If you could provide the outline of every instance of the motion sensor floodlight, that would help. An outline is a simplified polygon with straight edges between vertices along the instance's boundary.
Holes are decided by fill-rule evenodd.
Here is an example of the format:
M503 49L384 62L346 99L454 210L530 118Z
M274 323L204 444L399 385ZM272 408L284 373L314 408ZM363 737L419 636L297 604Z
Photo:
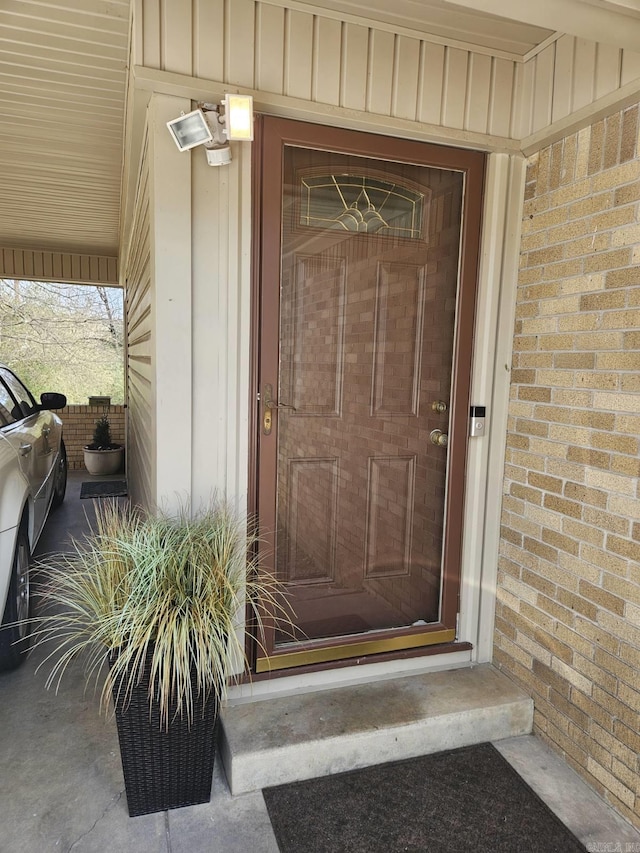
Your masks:
M189 113L184 114L177 118L167 122L167 126L177 146L180 151L185 151L202 144L213 142L213 135L202 110L197 109Z

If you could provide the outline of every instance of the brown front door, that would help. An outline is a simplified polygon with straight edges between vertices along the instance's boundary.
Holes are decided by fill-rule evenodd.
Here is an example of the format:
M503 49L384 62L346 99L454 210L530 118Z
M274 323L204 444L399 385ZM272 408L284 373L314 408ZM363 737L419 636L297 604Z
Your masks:
M264 544L262 561L285 579L297 626L294 635L270 630L266 649L257 653L256 670L281 669L454 642L459 598L462 520L479 226L484 159L481 154L265 117L261 132L260 294L257 512Z

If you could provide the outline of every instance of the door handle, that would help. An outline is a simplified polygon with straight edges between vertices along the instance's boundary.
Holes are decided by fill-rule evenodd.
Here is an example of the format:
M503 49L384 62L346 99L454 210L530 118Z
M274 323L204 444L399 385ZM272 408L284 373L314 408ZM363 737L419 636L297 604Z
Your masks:
M21 456L25 457L31 453L34 447L30 444L21 444L19 448L19 452Z
M289 404L279 403L273 400L273 388L271 384L265 384L263 395L263 435L270 435L272 430L273 421L272 414L273 410L286 409L296 412L295 406Z
M264 405L266 409L288 409L296 411L296 407L292 405L277 402L272 399L272 394L273 392L272 385L266 384L264 391Z
M430 440L434 445L443 447L447 447L448 443L448 435L440 430L434 429L430 434Z

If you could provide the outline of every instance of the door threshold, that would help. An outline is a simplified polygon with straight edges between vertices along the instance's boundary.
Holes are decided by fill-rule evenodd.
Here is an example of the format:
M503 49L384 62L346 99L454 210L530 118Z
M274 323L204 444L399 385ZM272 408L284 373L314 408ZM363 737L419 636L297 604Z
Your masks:
M248 673L228 690L229 705L241 704L289 695L380 681L411 675L418 675L445 670L468 667L474 665L472 645L468 643L455 643L446 647L434 647L418 650L400 657L392 655L373 656L367 659L346 660L292 670L282 670L262 674Z
M385 641L378 640L354 642L350 645L322 647L299 650L288 654L258 657L252 680L286 675L292 672L313 672L340 668L366 665L370 663L444 654L454 651L464 651L473 649L470 643L455 642L453 638L456 631L437 632L451 641L425 644L424 637L429 635L402 636ZM340 660L334 657L336 651L344 653ZM409 645L415 637L415 648ZM351 650L352 654L346 656Z

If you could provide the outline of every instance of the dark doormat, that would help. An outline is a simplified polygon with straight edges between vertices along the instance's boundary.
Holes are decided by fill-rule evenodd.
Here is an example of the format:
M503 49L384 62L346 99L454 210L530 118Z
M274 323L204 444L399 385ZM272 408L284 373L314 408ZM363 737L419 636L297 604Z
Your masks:
M99 498L127 496L127 484L126 480L111 480L109 481L84 482L81 485L80 499L91 498Z
M266 789L263 793L281 853L464 853L586 853L584 847L490 743Z

